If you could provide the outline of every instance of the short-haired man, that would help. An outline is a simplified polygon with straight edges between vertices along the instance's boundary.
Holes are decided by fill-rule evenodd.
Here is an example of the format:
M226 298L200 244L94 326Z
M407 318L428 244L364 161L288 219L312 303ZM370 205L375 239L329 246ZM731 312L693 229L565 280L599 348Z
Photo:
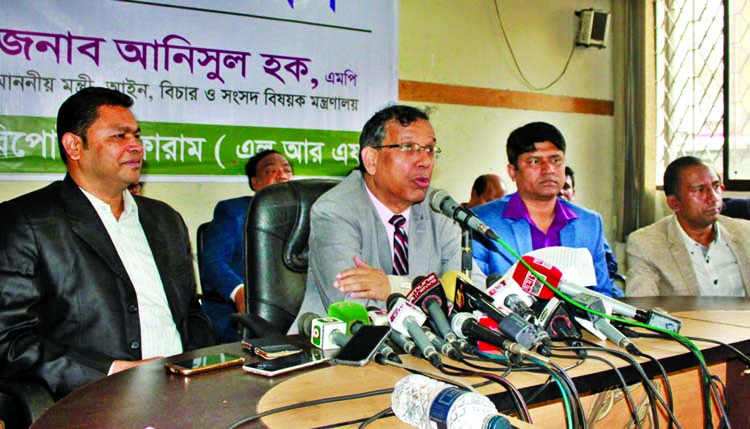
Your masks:
M469 202L462 204L465 208L472 208L485 203L501 198L508 192L505 184L497 174L484 174L477 177L474 182L472 188Z
M565 166L565 180L563 185L558 196L570 202L574 201L576 193L575 186L575 174L573 169L569 166Z
M731 218L721 215L723 186L716 172L698 158L687 156L672 161L665 170L663 182L668 206L674 213L649 226L640 229L630 234L627 244L628 266L626 292L628 296L652 296L693 295L716 296L747 296L750 292L750 221Z
M593 258L597 284L591 288L606 295L618 297L623 295L609 276L605 254L606 238L604 234L601 216L597 213L570 203L558 196L565 179L564 175L566 143L560 131L552 125L542 122L533 122L515 130L508 136L506 151L509 162L508 171L510 178L516 182L517 192L474 209L477 215L518 253L522 255L536 249L553 246L563 246L587 249ZM474 237L473 254L478 265L486 275L497 273L504 274L516 261L515 257L506 249L496 243Z
M394 105L377 112L365 125L360 136L360 167L316 201L311 210L310 256L306 292L300 313L311 312L325 315L331 303L353 299L364 304L385 308L385 301L390 293L408 293L413 277L434 272L439 276L450 270L460 270L460 230L449 218L430 209L429 203L426 199L436 158L439 152L434 131L425 113L411 106ZM289 332L296 332L296 323Z
M107 88L89 87L71 96L60 107L57 120L59 152L69 172L64 179L0 205L0 290L0 376L10 378L31 378L43 381L57 398L101 377L139 364L145 359L177 354L192 348L214 345L217 336L209 318L200 312L187 227L179 214L163 202L129 194L127 187L139 179L143 156L139 125L130 109L133 102L127 95Z
M237 312L244 312L245 304L244 283L243 242L245 223L248 208L253 199L252 195L218 201L214 211L213 218L204 231L202 254L200 258L204 299L204 310L212 319L219 330L223 342L233 342L238 341L237 333L231 326L229 319L231 314ZM276 150L268 149L259 152L249 159L245 166L245 170L250 188L256 192L270 185L290 181L293 177L293 170L288 160Z

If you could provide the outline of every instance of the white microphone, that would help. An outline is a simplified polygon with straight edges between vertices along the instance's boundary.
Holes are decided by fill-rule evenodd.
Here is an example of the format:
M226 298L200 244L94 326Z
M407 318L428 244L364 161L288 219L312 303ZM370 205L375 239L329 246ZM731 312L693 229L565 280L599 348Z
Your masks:
M491 240L497 240L498 236L491 228L484 223L471 211L463 207L452 198L448 194L445 190L439 189L431 189L429 197L430 207L435 211L443 214L455 220L460 224L485 236Z

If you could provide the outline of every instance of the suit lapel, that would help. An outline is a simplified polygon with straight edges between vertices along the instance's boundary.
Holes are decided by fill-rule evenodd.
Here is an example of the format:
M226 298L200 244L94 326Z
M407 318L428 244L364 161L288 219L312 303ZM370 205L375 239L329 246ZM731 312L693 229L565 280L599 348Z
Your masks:
M66 176L60 189L61 199L63 203L63 209L70 220L72 230L100 256L102 260L115 274L129 284L130 279L125 269L104 225L90 202L70 176Z
M687 289L689 295L699 295L700 291L697 285L697 279L693 265L680 232L677 229L674 219L670 219L667 225L667 245L670 255L674 262L673 266L677 268L676 273L669 273L669 278L673 278L672 286L675 291ZM682 285L676 281L681 280Z

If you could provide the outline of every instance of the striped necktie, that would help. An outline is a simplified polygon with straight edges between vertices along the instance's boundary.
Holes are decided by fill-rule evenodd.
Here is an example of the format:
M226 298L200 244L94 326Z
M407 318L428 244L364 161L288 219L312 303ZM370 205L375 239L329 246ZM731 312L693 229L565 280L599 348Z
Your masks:
M404 228L406 220L402 215L398 214L393 216L389 221L394 227L394 235L393 272L394 275L407 275L409 271L408 262L408 237Z

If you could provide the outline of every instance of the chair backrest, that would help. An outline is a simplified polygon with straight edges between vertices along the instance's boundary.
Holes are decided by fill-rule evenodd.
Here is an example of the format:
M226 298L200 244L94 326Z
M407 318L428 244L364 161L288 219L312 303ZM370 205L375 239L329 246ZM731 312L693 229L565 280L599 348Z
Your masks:
M250 205L245 227L245 295L247 313L256 315L268 322L280 332L285 333L292 324L300 308L305 292L308 263L308 241L310 229L310 208L317 198L340 182L330 179L304 179L277 184L267 187L258 192Z

